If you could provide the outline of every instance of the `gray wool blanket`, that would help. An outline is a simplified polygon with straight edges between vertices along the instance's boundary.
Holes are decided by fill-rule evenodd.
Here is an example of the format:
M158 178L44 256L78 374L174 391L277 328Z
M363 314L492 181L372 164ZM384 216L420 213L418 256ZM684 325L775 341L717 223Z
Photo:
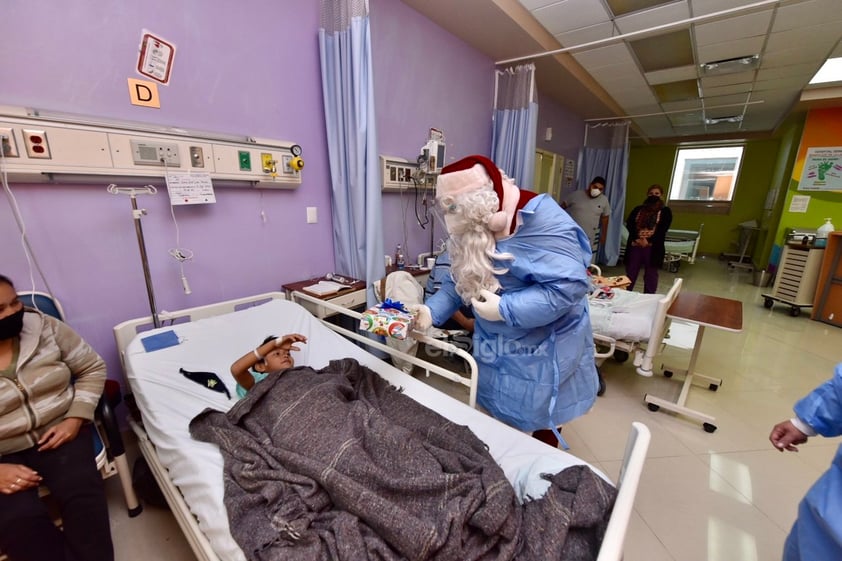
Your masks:
M224 500L233 537L251 560L509 560L537 561L595 559L616 492L586 466L571 467L549 478L552 484L545 496L520 505L510 484L483 444L467 427L456 425L406 396L353 359L343 359L317 371L304 366L269 375L227 413L207 409L190 422L192 437L218 445L224 459Z

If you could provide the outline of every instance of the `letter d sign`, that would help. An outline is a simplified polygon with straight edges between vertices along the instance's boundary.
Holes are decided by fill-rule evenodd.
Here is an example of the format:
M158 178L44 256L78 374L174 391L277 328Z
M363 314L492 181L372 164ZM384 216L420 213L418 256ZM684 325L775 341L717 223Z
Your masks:
M160 108L160 101L158 93L157 84L153 82L140 80L131 78L128 78L128 85L131 103L134 105L156 108Z

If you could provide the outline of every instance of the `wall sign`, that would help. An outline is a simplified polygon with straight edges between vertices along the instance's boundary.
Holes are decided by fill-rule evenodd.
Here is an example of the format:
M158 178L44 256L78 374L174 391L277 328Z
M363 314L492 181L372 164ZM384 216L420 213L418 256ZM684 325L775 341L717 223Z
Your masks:
M810 147L807 151L804 163L801 180L798 186L798 190L824 190L837 191L842 190L842 147Z
M170 198L170 202L172 206L199 204L207 204L216 202L215 195L211 179L210 174L201 172L168 172L166 175L166 184Z
M128 78L128 84L131 103L134 105L157 108L160 108L160 101L158 93L157 84L153 82L131 78Z
M144 30L142 36L138 61L137 70L141 75L145 76L165 85L169 83L176 48L173 44Z

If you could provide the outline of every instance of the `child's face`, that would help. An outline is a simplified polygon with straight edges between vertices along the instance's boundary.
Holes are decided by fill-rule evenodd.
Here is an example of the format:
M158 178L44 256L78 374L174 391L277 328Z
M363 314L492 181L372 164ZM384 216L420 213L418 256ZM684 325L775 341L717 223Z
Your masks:
M279 347L272 350L265 358L263 362L258 364L258 366L263 366L261 371L258 367L258 371L267 372L274 372L290 368L294 366L294 361L290 354L290 350Z

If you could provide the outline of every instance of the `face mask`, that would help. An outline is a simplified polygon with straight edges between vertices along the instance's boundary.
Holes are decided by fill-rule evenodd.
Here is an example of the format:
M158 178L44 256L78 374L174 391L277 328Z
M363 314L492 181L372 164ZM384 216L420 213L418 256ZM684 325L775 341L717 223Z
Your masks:
M591 189L590 190L590 195L593 199L594 198L598 197L601 193L602 191L599 189L593 188Z
M654 204L660 201L660 197L655 195L651 195L647 197L645 202L650 205Z
M11 339L19 335L22 330L24 311L22 307L18 312L12 314L4 318L0 319L0 340L4 340Z

